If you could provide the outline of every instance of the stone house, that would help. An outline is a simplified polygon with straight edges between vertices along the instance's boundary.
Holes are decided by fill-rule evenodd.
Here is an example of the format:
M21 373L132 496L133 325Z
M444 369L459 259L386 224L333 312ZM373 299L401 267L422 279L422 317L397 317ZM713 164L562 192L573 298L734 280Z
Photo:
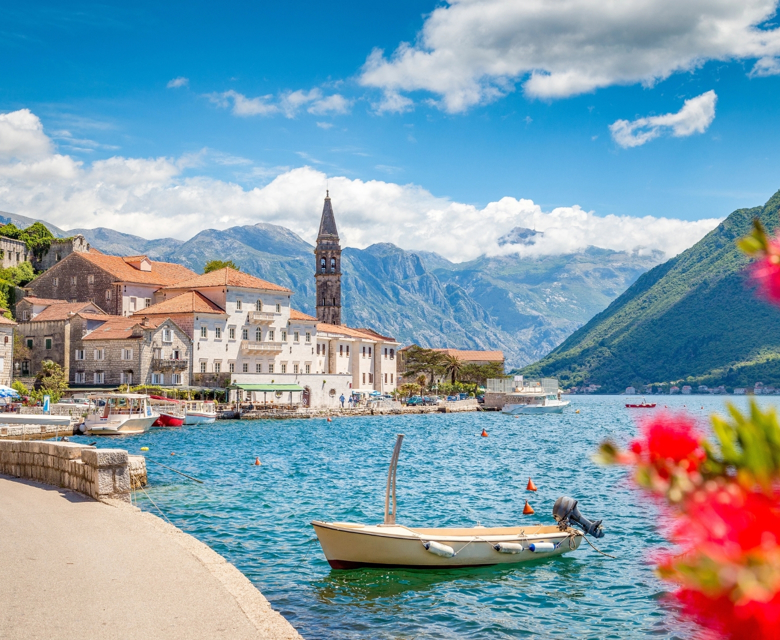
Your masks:
M78 234L68 238L58 238L53 240L49 249L42 257L41 260L37 260L31 254L30 260L35 268L40 271L48 270L73 252L89 252L90 248L89 244L83 235Z
M0 384L10 386L13 378L13 357L14 329L17 323L0 315Z
M151 384L163 386L190 386L190 364L192 356L192 340L172 319L165 317L135 317L112 317L85 335L82 340L83 349L77 353L72 366L74 384L81 385L115 387L121 384L137 385L142 384Z
M16 376L36 376L43 360L51 360L61 366L72 383L73 379L70 370L74 350L82 349L81 342L83 335L103 323L109 317L96 305L90 302L67 303L61 300L49 300L34 298L26 298L16 306L22 320L17 324L17 332L29 353L29 357L15 363Z
M0 236L0 264L3 269L17 266L22 262L33 260L33 254L29 251L25 242L23 241Z
M109 256L92 248L85 252L74 252L62 259L29 283L25 288L27 295L40 298L65 300L71 302L93 302L108 314L127 316L152 304L155 291L163 287L194 278L197 274L179 264L151 261L145 256Z

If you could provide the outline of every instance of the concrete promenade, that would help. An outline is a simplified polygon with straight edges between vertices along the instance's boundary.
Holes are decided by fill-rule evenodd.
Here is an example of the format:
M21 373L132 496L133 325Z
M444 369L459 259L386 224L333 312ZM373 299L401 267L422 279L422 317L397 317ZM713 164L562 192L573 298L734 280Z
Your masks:
M106 504L65 489L0 475L0 640L96 638L105 639L149 638L193 640L228 639L299 639L299 635L238 570L205 545L158 518L121 502Z

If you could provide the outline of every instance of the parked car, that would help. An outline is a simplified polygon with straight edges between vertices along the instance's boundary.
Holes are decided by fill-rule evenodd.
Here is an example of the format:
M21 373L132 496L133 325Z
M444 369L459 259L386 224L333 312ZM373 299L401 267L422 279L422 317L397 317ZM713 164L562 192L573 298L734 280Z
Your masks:
M470 395L467 393L459 393L458 396L460 400L465 400L469 399Z
M484 395L480 395L478 396L477 397L477 402L480 404L484 404L485 400Z
M426 396L424 397L423 398L423 404L426 405L430 406L437 405L441 403L441 399L437 396Z
M423 399L422 397L418 396L412 396L406 400L406 405L409 406L418 406L424 404Z
M460 400L460 397L457 395L450 395L452 396L447 396L446 400L449 402L454 402Z

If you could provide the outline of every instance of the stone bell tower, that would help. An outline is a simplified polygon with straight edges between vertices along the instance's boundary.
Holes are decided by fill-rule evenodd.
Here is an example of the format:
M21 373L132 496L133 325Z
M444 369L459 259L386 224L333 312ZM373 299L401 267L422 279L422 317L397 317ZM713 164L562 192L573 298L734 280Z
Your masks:
M316 283L316 315L320 322L337 325L341 325L341 249L329 192L327 190L315 249L316 263L315 279Z

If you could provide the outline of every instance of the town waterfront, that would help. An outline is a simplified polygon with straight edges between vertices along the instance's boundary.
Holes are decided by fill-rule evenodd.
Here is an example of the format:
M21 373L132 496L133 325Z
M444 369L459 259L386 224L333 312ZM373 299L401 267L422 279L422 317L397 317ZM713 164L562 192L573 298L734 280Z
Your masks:
M563 415L510 417L497 413L421 415L275 421L221 421L209 426L162 430L116 439L98 439L97 447L123 447L136 454L145 446L151 487L135 495L139 507L158 514L155 503L176 526L200 539L237 566L305 638L483 638L562 637L592 638L689 637L692 628L676 620L662 598L669 588L654 575L648 555L663 542L655 529L659 512L630 487L623 469L599 467L590 459L600 442L609 436L624 445L636 431L632 417L644 414L624 409L624 396L577 396ZM587 517L604 520L606 535L596 546L618 558L608 559L583 544L580 550L559 559L512 567L430 572L368 569L346 572L330 571L309 522L315 519L376 523L382 521L385 475L397 432L406 434L398 471L399 522L412 526L504 526L524 522L552 523L551 505L561 494L574 497ZM746 407L746 398L654 396L660 407L686 408L702 418L724 408L727 400ZM205 481L195 484L155 464L156 460ZM532 517L520 515L526 498L537 511ZM536 494L524 490L531 476L540 490ZM760 404L775 403L773 398L759 398ZM485 427L488 438L478 436Z

